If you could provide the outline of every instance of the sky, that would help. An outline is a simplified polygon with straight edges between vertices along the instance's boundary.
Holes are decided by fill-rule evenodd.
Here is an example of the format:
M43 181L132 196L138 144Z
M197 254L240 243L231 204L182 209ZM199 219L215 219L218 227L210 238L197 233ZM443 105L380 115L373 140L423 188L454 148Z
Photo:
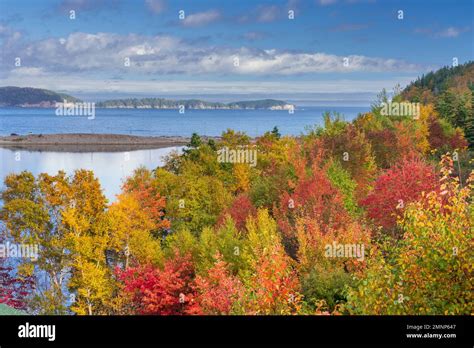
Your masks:
M391 90L398 84L404 86L422 74L452 64L454 59L460 64L474 59L473 34L474 2L470 0L277 0L269 1L251 0L0 0L0 86L15 86L45 88L95 100L131 96L197 96L212 100L254 99L258 97L275 97L308 103L329 100L351 103L367 102L383 88Z

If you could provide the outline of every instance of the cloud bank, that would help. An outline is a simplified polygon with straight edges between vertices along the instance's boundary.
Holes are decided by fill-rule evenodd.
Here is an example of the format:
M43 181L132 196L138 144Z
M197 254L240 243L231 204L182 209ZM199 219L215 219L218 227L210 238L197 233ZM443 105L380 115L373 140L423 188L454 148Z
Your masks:
M299 52L276 49L261 49L246 47L237 48L195 45L176 37L164 35L146 36L133 34L125 35L110 33L93 33L75 32L64 38L53 38L22 44L19 39L5 38L4 42L10 47L2 57L2 76L7 75L16 68L14 65L15 57L21 57L22 67L35 68L47 73L85 73L89 72L116 73L132 72L136 74L177 75L207 75L212 74L225 75L259 76L263 75L286 76L317 73L378 72L417 72L423 69L419 65L400 60L358 55L339 56L322 52L307 51ZM196 25L205 17L189 17L189 25ZM8 30L3 29L3 34L9 34Z

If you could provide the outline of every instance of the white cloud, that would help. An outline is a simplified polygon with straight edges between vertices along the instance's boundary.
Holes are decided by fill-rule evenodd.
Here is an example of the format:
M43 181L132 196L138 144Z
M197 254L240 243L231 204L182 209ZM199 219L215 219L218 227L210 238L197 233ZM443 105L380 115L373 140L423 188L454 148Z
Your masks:
M0 38L5 40L4 43L4 49L10 48L10 47L18 42L22 38L22 34L18 31L16 31L10 27L5 25L0 24Z
M25 77L27 78L36 77L44 77L49 75L45 73L42 68L30 67L19 67L14 69L11 72L10 78L13 79L21 79Z
M469 27L461 28L451 27L449 27L445 29L439 32L438 32L436 36L446 38L454 38L459 36L460 34L469 30Z
M420 34L432 37L439 38L455 38L462 34L462 33L470 31L471 27L467 26L461 28L452 26L441 30L437 30L433 28L426 27L420 28L415 28L414 32L417 34Z
M280 10L278 6L272 5L274 6L264 6L260 8L259 7L257 21L260 22L264 23L271 22L275 21L280 15Z
M166 1L164 0L145 0L145 2L147 6L153 13L158 14L164 11L166 7Z
M236 48L193 45L173 36L145 36L132 34L124 35L105 33L92 34L78 32L61 39L55 38L30 43L25 46L15 47L9 50L7 59L13 61L13 57L21 57L23 62L28 62L28 67L40 68L47 72L77 73L81 72L120 73L168 75L201 75L205 74L258 76L259 75L286 75L322 73L371 72L417 72L421 70L420 66L400 60L356 55L351 55L346 57L314 51L296 52L274 49L264 50L244 47ZM126 67L124 63L128 57L131 66ZM10 67L2 66L4 73Z
M208 10L208 11L196 13L190 15L186 15L184 19L180 21L186 26L193 27L194 27L206 25L213 22L217 21L221 16L220 12L216 10Z

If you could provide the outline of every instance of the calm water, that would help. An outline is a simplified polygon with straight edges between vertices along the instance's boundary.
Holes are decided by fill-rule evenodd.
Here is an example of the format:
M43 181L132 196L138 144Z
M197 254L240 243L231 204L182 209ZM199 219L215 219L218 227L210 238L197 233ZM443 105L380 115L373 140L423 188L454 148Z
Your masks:
M4 189L3 178L8 174L13 173L18 173L24 170L32 172L35 176L41 173L56 174L59 170L63 170L70 175L77 169L83 169L94 170L95 176L99 179L105 195L111 201L115 200L115 195L119 193L123 182L123 179L132 174L133 170L140 166L144 166L150 169L154 169L158 166L163 165L163 156L169 154L172 150L181 151L182 147L173 147L160 149L108 153L104 152L84 153L52 152L47 152L16 150L12 150L0 148L0 177L2 181L0 187Z
M350 121L359 113L368 111L368 108L360 107L305 107L300 109L296 109L294 114L290 114L286 111L256 110L188 110L183 114L179 114L178 110L114 109L96 109L96 119L90 120L85 116L55 116L55 109L40 109L0 108L0 135L8 135L12 133L24 134L33 133L37 134L66 133L102 133L146 135L190 136L194 131L201 135L218 136L228 128L245 132L251 136L257 136L277 126L283 135L299 135L305 130L305 126L318 124L322 123L322 114L326 111L336 111L344 115L346 120Z
M229 128L245 132L251 136L260 135L276 126L283 135L299 135L305 131L305 127L322 123L322 114L326 111L336 111L344 115L345 119L349 121L356 117L358 113L366 112L369 108L357 107L307 107L300 109L296 109L294 114L290 114L286 111L254 110L186 110L185 114L179 114L177 110L98 109L94 120L88 120L86 116L56 116L53 109L0 108L0 135L8 135L12 133L24 134L79 133L102 133L144 135L190 136L194 132L204 135L217 136ZM112 202L118 193L125 177L129 176L136 167L143 166L152 169L163 164L162 157L179 147L162 149L107 153L103 152L85 153L19 151L0 148L0 188L3 187L3 178L9 173L27 170L36 175L43 172L55 174L62 169L68 174L72 174L74 170L82 168L92 170L99 179L108 199Z

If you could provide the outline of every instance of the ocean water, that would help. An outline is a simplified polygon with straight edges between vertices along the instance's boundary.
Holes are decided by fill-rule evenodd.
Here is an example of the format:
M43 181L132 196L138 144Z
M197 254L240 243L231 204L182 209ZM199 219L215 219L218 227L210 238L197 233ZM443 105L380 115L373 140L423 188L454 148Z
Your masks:
M95 119L90 119L86 116L57 116L54 109L24 108L0 108L0 135L8 135L12 133L23 134L82 133L99 133L156 136L190 136L194 131L200 135L219 136L228 128L245 132L251 136L261 135L277 126L282 135L299 135L305 131L305 127L322 124L322 116L325 111L339 112L348 121L352 120L360 113L368 111L369 107L304 107L296 109L293 115L287 111L257 110L186 110L184 114L180 114L177 110L118 109L95 109Z
M257 136L277 126L283 135L300 135L307 126L321 125L323 120L322 116L325 111L337 111L349 121L362 112L366 112L369 108L355 107L309 107L295 110L294 115L285 111L255 110L187 110L184 115L175 110L98 109L94 120L90 120L85 116L56 116L53 109L0 108L0 135L8 135L12 133L24 134L81 133L98 133L167 136L190 136L194 131L202 135L217 136L229 128L245 132L251 136ZM93 170L100 182L104 193L111 203L120 192L124 179L132 174L133 170L141 166L151 169L163 165L163 157L174 151L182 151L182 146L158 149L123 152L95 152L73 153L66 152L14 150L0 148L0 189L4 188L3 182L6 175L27 170L34 174L47 173L53 175L62 170L71 175L77 169Z

